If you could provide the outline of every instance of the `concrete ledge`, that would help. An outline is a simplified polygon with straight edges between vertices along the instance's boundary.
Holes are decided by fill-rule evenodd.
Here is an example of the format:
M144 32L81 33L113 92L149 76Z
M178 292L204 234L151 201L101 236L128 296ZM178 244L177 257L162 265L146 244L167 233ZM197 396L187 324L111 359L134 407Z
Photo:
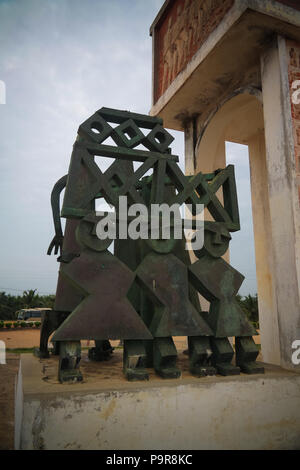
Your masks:
M84 378L83 384L60 385L56 378L57 358L39 359L27 354L21 356L21 366L16 393L16 442L16 448L27 449L72 449L133 450L156 449L168 450L223 449L300 449L300 375L267 365L265 375L249 376L194 378L188 372L188 358L181 353L179 363L183 372L181 380L161 380L150 371L150 381L129 383L122 376L121 351L115 351L112 361L93 364L83 355L81 368Z
M197 51L181 72L177 75L164 92L153 104L149 112L150 116L158 116L163 119L165 127L172 129L183 131L188 121L198 115L206 119L212 110L211 104L217 105L237 89L252 84L259 85L253 75L254 69L258 72L260 56L269 37L271 32L299 41L300 35L300 12L274 1L268 0L236 0L233 6ZM158 80L157 71L153 66L153 81ZM254 67L249 78L244 72ZM152 63L156 63L157 59L156 54ZM243 38L242 42L238 38Z

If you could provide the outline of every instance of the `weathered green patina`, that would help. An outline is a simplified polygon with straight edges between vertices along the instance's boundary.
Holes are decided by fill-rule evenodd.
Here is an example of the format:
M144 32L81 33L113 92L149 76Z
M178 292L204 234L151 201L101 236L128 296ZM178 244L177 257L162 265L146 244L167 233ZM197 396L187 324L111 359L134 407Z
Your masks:
M236 295L244 277L221 258L227 250L231 237L230 233L240 229L234 170L232 165L207 175L200 173L193 176L185 176L178 165L178 157L171 154L170 145L174 138L162 127L162 119L103 107L79 126L68 174L56 183L51 198L55 230L55 235L47 252L62 250L59 259L60 267L54 312L45 317L41 333L40 356L48 356L47 344L50 334L54 331L53 341L60 355L59 378L60 382L83 380L79 368L81 339L95 340L95 346L88 351L90 360L108 360L113 352L109 340L120 339L124 341L124 373L128 380L148 380L147 367L152 367L163 378L178 378L181 373L177 365L177 354L172 336L187 336L191 373L199 377L219 373L223 375L264 372L255 362L259 350L251 338L256 332L235 300ZM120 196L128 196L129 208L135 203L141 203L150 210L154 204L191 204L193 215L197 212L197 205L203 204L214 220L204 223L204 246L195 252L198 259L193 265L185 248L185 239L175 239L173 230L169 239L162 236L159 216L156 221L159 235L146 240L116 239L114 243L114 254L108 251L113 239L100 240L97 236L96 226L102 217L95 210L95 200L101 198L115 208L117 225L121 223L122 215L118 212ZM112 158L112 163L103 173L96 162L99 157ZM197 293L201 293L210 303L210 312L202 312ZM228 337L236 336L236 365L231 364L234 353ZM59 209L59 195L66 188L61 213ZM67 218L64 237L61 228L60 217ZM223 197L223 204L216 196L221 190ZM117 145L106 145L108 137ZM142 164L134 170L135 162Z

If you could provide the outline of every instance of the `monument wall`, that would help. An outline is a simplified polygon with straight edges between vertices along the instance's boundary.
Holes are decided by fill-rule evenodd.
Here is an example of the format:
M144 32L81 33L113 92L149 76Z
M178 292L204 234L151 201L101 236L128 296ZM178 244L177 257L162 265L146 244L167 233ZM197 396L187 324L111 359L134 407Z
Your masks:
M300 43L293 41L287 41L287 46L289 61L289 65L288 69L291 101L291 108L293 124L293 131L295 151L295 165L297 176L298 182L298 186L299 202L300 204L300 103L299 96L297 92L300 88Z
M234 0L174 0L170 5L161 19L156 28L156 45L157 62L155 65L155 73L156 77L155 88L155 99L157 100L166 90L179 73L184 69L195 53L218 25L225 15L230 9L234 3Z

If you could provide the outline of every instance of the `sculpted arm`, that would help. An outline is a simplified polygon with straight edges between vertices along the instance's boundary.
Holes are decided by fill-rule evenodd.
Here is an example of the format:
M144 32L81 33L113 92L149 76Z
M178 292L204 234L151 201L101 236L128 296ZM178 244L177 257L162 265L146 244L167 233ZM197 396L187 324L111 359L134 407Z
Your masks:
M47 254L50 255L54 247L54 255L58 254L58 250L62 250L63 236L60 215L60 195L62 191L65 187L67 182L67 174L57 181L53 188L51 195L51 202L55 232L55 235L48 248Z

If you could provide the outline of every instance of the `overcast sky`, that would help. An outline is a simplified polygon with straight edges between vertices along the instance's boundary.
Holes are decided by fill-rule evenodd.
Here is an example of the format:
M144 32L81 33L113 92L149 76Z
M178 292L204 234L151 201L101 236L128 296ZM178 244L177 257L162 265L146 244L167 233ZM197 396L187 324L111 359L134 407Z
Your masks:
M50 203L50 193L55 182L67 172L73 143L76 136L78 125L102 106L129 110L147 114L151 106L151 39L149 35L149 28L164 0L0 0L0 79L6 83L6 104L0 104L0 163L1 187L0 192L1 236L0 290L20 295L25 289L36 288L41 293L55 293L58 265L55 256L46 256L47 248L54 234ZM231 264L248 277L240 291L243 295L256 292L255 269L249 186L249 167L246 147L229 144L227 148L228 162L237 164L238 189L242 227L241 233L233 234ZM176 140L172 145L173 153L179 154L183 163L183 133L172 132Z

